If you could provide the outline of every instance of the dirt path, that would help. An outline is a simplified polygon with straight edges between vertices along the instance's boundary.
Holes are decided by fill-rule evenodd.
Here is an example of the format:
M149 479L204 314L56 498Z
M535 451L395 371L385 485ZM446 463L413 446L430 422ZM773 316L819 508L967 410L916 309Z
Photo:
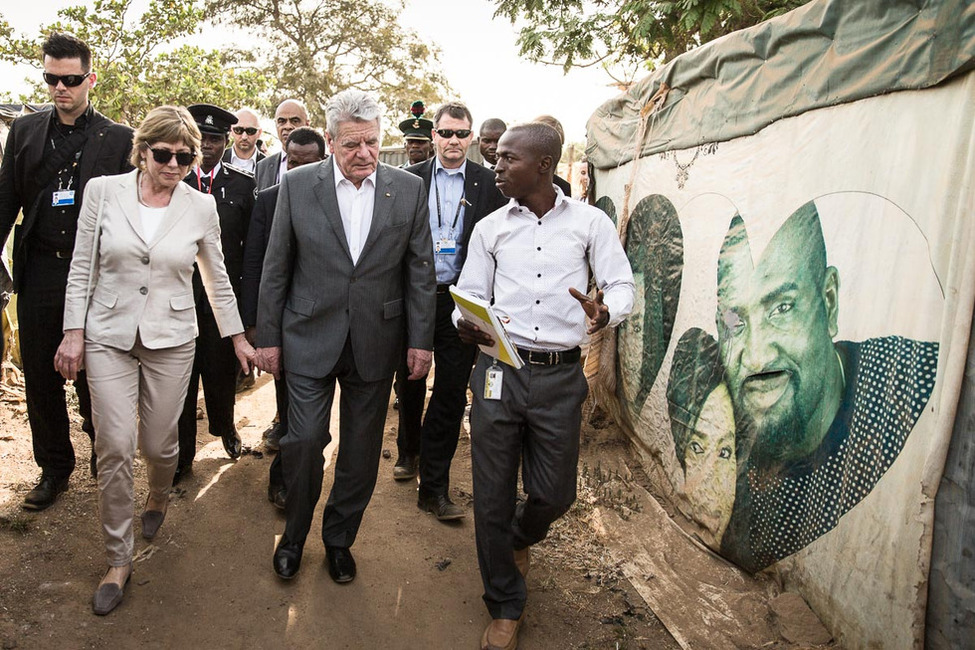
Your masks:
M244 444L255 450L234 463L225 457L219 440L201 432L195 471L175 490L164 527L152 545L137 535L135 572L120 609L103 619L90 613L90 597L106 566L97 517L95 484L87 472L88 441L75 422L73 434L80 459L69 490L53 507L37 515L22 511L19 504L36 479L26 418L10 404L0 404L0 640L1 648L245 648L270 647L387 648L475 648L489 617L480 597L482 590L475 556L470 498L470 447L463 435L453 466L453 498L470 513L459 525L448 526L417 510L415 484L395 483L391 477L395 453L395 411L388 413L385 447L393 457L381 461L380 478L354 548L359 573L353 584L341 586L330 581L317 535L324 495L305 550L300 576L289 584L276 579L270 563L276 535L283 531L283 516L266 501L266 479L270 456L261 454L261 434L274 413L273 385L262 377L255 388L239 396L237 415ZM609 558L588 525L593 500L582 499L533 555L528 611L521 638L521 648L678 648ZM593 467L605 447L621 444L588 431L581 464ZM144 466L136 469L136 503L145 499ZM326 470L325 494L332 483L331 466Z

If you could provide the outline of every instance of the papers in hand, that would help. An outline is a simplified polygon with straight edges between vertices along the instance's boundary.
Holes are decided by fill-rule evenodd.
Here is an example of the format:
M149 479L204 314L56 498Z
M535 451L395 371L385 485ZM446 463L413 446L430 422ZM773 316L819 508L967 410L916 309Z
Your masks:
M494 346L479 345L480 350L486 354L517 369L522 368L524 364L502 323L489 303L451 285L450 290L452 298L462 314L464 319L477 326L480 330L489 334L494 341Z

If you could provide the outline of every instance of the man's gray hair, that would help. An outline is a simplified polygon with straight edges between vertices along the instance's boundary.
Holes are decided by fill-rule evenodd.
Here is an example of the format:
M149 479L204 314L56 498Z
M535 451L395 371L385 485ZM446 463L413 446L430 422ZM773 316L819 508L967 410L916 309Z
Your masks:
M378 104L368 93L355 89L347 89L333 96L326 105L327 131L332 138L337 137L339 123L351 121L379 122L381 110Z

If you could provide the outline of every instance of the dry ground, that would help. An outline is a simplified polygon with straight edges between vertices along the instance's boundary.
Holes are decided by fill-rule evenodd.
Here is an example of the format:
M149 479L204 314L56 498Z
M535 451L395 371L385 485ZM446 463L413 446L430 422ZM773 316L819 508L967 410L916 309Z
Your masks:
M475 556L470 498L470 448L463 434L452 472L454 500L468 508L469 516L457 526L446 525L417 510L415 484L396 483L390 478L395 457L395 411L388 411L385 445L391 457L382 460L379 481L354 549L360 573L352 585L333 584L324 565L324 550L314 533L320 523L321 506L306 547L300 576L289 584L278 580L271 569L271 554L284 517L266 501L266 479L270 456L262 453L261 433L274 415L273 387L266 376L238 399L237 419L244 444L253 450L234 463L225 457L219 439L207 435L205 419L200 421L199 449L194 472L174 492L166 521L154 544L137 537L135 571L122 606L106 618L96 617L90 611L90 597L106 567L97 517L96 488L87 468L89 444L76 419L72 432L80 460L68 490L50 510L35 514L21 510L20 503L37 478L23 406L7 390L0 406L0 638L1 648L243 648L278 647L379 648L475 648L489 619L480 597L482 590ZM595 505L626 512L627 498L602 489L601 458L626 452L612 429L586 430L580 466L580 500L533 555L528 612L521 637L521 648L678 648L677 644L649 610L595 536L590 522ZM140 506L146 495L144 467L136 461L136 503ZM328 466L324 489L327 493L333 477Z

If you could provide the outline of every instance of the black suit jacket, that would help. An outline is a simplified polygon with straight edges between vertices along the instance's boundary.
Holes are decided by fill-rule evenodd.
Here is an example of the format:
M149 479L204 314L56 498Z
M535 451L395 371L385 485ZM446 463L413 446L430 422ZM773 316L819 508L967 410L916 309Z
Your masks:
M475 225L481 219L502 206L506 205L508 201L495 186L495 172L468 159L465 174L465 199L470 205L465 208L462 234L461 267L466 259L468 244ZM405 170L421 177L424 181L426 190L429 196L436 157L428 160L409 167Z
M280 187L280 183L258 192L252 212L244 250L243 267L240 298L243 324L245 328L255 326L257 319L257 308L261 275Z
M30 247L31 233L37 218L37 200L42 189L36 176L42 168L44 147L54 108L20 117L14 121L9 132L0 169L0 243L6 241L20 211L24 210L24 219L15 232L13 256L13 274L14 290L19 292L24 267ZM80 179L76 201L80 204L85 185L91 178L128 172L132 169L129 159L131 151L133 129L116 123L96 111L92 112L80 161Z
M253 176L242 170L223 164L214 178L210 193L215 199L221 230L221 241L225 267L236 297L240 298L244 248L254 202L255 182ZM210 305L205 296L203 285L198 270L194 274L194 288L198 308L207 314L210 310ZM195 170L191 170L184 180L193 190L198 190L198 178Z
M222 162L227 163L232 163L232 159L233 147L228 147L222 157ZM256 157L255 164L268 157L259 150L255 152ZM256 173L256 166L255 171Z

